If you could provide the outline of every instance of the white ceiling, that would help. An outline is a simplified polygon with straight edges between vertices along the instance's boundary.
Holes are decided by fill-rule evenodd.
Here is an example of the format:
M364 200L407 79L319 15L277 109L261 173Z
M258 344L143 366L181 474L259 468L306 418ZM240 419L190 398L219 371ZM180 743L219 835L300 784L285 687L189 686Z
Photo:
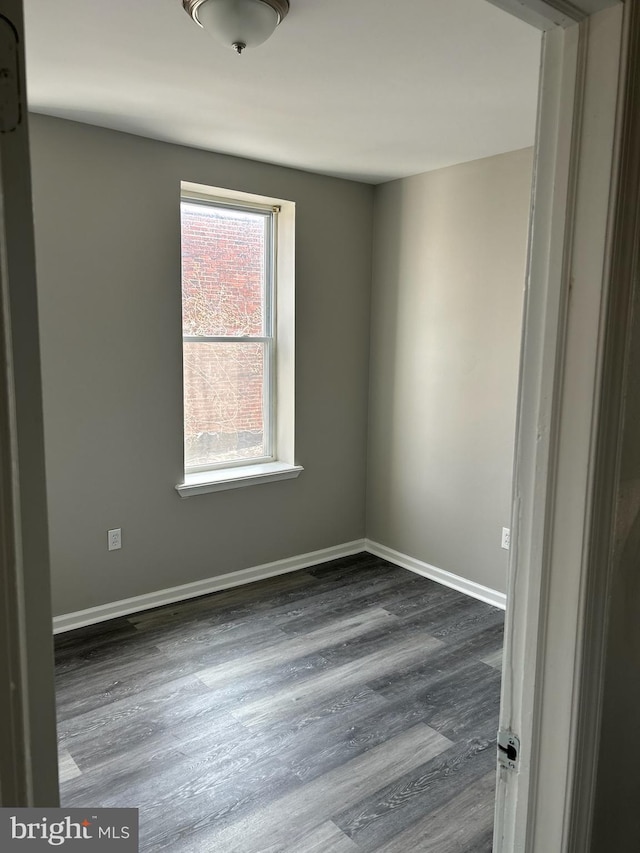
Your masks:
M292 0L290 13L267 44L240 56L219 45L191 21L178 0L25 0L29 102L32 110L200 148L376 183L529 146L533 143L541 33L482 0Z

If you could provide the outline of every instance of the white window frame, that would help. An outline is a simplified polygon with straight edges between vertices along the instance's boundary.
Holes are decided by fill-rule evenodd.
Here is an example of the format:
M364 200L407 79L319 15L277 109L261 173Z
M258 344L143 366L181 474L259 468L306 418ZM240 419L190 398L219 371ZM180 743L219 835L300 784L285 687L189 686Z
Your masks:
M295 204L289 201L186 182L181 183L181 201L264 214L270 224L267 228L268 249L266 258L265 309L264 335L260 336L183 336L183 343L195 341L228 343L257 342L265 344L264 423L267 453L264 457L185 468L184 480L175 487L181 497L185 497L297 477L303 469L295 463L294 440L294 326Z

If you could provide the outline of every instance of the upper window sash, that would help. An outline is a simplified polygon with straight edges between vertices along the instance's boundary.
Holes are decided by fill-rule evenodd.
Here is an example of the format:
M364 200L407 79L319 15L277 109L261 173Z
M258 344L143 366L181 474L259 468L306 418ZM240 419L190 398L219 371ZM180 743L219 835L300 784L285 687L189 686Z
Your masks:
M251 202L242 202L196 192L182 190L181 195L181 202L199 204L205 207L220 208L264 215L265 219L265 282L263 328L265 338L274 339L276 322L275 311L276 276L277 262L277 215L281 210L280 205L270 205ZM259 340L261 336L244 336L248 340ZM240 340L242 336L227 336L234 339ZM221 338L220 342L224 342L226 336L213 336ZM183 340L187 340L188 336L183 336Z

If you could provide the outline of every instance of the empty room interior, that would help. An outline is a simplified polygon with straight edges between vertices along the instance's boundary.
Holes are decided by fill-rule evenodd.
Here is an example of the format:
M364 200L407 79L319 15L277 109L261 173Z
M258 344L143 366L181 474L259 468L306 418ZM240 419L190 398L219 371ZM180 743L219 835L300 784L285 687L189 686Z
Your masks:
M541 46L541 32L483 0L396 0L256 2L282 18L264 44L221 43L226 17L206 10L219 2L25 0L26 46L55 645L61 804L67 807L138 807L142 850L317 853L491 851L517 398Z

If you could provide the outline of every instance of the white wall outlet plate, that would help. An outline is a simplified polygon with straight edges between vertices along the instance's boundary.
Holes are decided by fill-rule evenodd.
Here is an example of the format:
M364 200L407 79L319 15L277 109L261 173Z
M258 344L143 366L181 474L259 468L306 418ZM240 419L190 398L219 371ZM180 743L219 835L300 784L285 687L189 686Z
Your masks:
M510 550L510 539L511 535L510 530L511 529L503 527L502 532L501 547L506 550Z
M121 528L114 529L108 530L108 550L111 551L121 549L122 545L122 533Z

